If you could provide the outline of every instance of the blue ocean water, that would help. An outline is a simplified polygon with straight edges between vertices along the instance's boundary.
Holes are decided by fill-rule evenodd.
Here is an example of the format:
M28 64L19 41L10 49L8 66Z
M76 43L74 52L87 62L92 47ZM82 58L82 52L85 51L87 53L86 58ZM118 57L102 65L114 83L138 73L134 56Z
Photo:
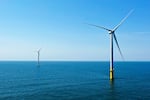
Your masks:
M150 62L115 62L115 79L112 83L109 79L109 62L41 62L39 67L36 62L4 62L0 62L0 100L150 100Z

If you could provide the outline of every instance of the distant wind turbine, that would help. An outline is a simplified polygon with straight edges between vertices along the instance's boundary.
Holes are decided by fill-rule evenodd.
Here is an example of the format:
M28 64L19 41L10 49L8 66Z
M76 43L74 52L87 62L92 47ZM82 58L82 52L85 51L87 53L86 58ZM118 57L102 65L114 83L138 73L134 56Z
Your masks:
M41 47L37 52L38 56L37 60L38 58L38 65L40 65L40 55Z
M120 26L127 18L133 11L132 9L121 21L118 25L115 25L117 26L113 29L110 29L100 26L92 24L87 24L89 25L97 27L105 30L108 31L109 35L110 33L110 80L113 80L114 78L114 69L113 60L114 62L113 55L113 37L115 40L115 42L118 48L120 54L123 59L125 58L123 56L120 48L116 37L115 32Z

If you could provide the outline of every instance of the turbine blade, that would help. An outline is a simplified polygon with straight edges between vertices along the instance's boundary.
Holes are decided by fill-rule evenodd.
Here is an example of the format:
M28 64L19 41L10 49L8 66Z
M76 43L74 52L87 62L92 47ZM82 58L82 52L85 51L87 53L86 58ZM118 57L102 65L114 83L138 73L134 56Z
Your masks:
M111 30L104 27L92 24L85 23L88 25L97 27L108 31L112 31Z
M114 31L116 31L119 27L129 16L134 10L132 9L121 21L113 30Z
M118 48L120 54L123 60L124 60L124 59L123 55L119 46L119 44L116 37L115 33L113 33L113 34L115 41L116 44Z

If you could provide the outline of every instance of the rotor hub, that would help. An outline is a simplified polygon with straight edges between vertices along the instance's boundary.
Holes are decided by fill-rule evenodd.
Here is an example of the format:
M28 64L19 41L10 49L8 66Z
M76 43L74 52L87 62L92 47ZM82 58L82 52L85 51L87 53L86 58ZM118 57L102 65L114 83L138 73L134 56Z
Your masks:
M108 31L109 34L113 34L115 32L111 30Z

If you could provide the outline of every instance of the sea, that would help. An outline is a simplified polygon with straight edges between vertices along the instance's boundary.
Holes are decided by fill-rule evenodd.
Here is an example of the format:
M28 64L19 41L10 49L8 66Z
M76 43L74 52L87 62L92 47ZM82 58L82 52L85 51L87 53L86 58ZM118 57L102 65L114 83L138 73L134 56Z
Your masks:
M150 62L131 62L133 61L127 62L114 62L114 81L109 80L109 62L83 61L41 61L39 66L36 61L1 61L0 64L0 100L150 100Z

